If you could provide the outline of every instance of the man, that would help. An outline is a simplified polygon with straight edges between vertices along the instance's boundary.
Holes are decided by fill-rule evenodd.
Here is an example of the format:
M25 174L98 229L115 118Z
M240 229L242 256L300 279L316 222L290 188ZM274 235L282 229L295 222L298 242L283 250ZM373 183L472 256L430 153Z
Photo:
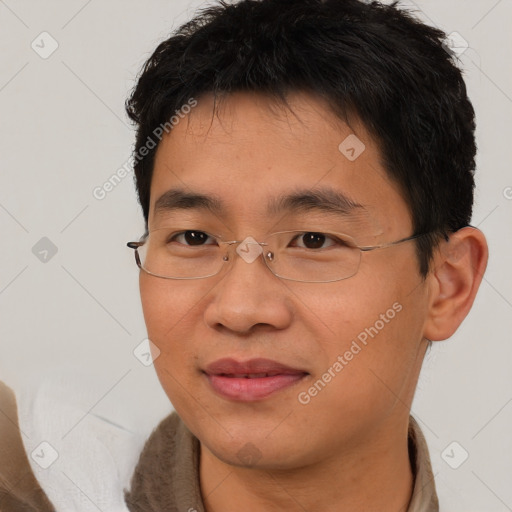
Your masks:
M134 158L136 181L147 229L140 242L128 244L137 251L143 309L157 374L177 413L163 421L145 445L126 500L131 511L181 509L217 511L324 510L434 511L439 509L428 454L419 425L409 415L420 368L429 343L451 337L469 311L486 267L487 247L483 233L470 226L474 180L474 115L463 81L439 30L426 26L395 7L349 0L247 0L210 8L158 47L146 64L126 108L138 127Z
M157 375L177 412L162 421L147 441L125 495L129 511L316 511L363 510L423 512L439 510L427 447L418 423L409 414L422 362L429 343L451 337L471 308L488 259L484 234L470 226L474 183L474 113L461 76L439 30L426 26L396 7L350 0L244 0L207 9L158 47L145 66L126 108L138 128L133 162L147 232L139 242L132 242L139 268L142 304Z

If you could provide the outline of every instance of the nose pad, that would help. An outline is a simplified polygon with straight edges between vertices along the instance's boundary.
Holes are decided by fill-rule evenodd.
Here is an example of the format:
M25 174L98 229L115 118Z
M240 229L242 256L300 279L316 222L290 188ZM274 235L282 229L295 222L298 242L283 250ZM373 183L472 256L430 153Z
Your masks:
M248 236L237 246L236 251L241 258L247 263L252 263L262 254L263 250L262 246L252 237Z

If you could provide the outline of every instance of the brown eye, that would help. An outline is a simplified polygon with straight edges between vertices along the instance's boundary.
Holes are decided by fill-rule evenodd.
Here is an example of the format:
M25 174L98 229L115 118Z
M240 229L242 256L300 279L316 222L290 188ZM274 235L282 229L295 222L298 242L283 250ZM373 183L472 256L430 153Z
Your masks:
M351 245L347 241L337 236L328 233L320 232L300 232L292 240L290 246L302 249L307 249L312 250L342 248L348 247Z
M191 230L176 234L168 242L176 241L185 245L193 246L210 245L205 243L211 237L207 233L199 231L194 231Z
M302 237L302 242L306 248L313 249L317 249L322 247L326 240L326 236L321 233L305 233Z

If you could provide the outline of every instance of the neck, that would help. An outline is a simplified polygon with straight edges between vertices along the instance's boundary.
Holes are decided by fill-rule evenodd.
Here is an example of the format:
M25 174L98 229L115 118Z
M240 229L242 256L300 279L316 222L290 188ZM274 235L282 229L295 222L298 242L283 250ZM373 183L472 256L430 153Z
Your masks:
M245 468L232 465L220 460L205 447L201 445L200 473L201 491L207 512L233 512L243 510L254 512L321 510L327 512L375 510L382 512L406 512L413 490L413 476L409 456L406 420L398 429L396 424L382 431L375 432L356 447L349 450L339 450L328 458L303 467L281 469Z

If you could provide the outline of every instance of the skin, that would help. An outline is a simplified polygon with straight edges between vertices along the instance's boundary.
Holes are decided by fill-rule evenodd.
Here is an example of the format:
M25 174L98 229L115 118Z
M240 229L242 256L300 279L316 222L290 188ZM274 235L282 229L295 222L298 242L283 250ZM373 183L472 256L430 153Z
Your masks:
M205 507L209 512L300 510L406 511L414 484L407 447L409 412L428 340L442 340L452 335L471 307L487 261L486 239L477 229L463 228L436 252L431 272L425 280L420 276L413 241L363 254L358 274L348 279L331 283L303 283L281 280L267 269L260 257L250 265L237 256L220 275L198 280L166 280L140 272L140 291L148 335L161 352L154 364L161 383L179 415L201 443L200 478ZM202 96L197 107L162 140L157 151L151 189L149 229L171 222L239 241L250 235L260 242L268 232L316 226L348 233L362 246L386 243L412 235L412 221L406 202L381 165L379 149L360 123L351 122L351 128L335 117L321 100L297 92L288 99L297 117L262 95L238 93L227 96L217 115L212 116L213 98ZM302 381L263 400L248 403L232 401L216 395L202 372L206 365L224 356L243 361L256 357L269 358L310 373ZM266 208L268 197L288 193L298 187L310 190L327 185L365 206L347 218L316 212L268 215ZM373 325L396 302L403 308L306 406L299 402L297 394L308 390L348 349L358 334ZM176 188L217 196L225 203L222 215L196 209L155 215L155 202L164 192ZM337 148L353 132L366 146L362 154L352 163ZM240 449L254 451L253 463L241 461Z

